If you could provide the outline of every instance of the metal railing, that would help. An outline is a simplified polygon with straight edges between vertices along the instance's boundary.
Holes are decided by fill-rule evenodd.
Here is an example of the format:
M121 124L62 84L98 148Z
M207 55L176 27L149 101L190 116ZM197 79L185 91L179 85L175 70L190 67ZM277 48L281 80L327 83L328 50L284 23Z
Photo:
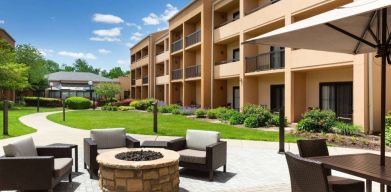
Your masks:
M272 0L270 1L269 1L263 4L261 4L253 9L249 10L250 11L245 12L245 15L248 15L261 9L266 7L279 1L281 0Z
M221 65L230 63L240 61L240 59L229 59L231 60L217 61L216 60L215 65Z
M285 51L283 50L278 50L280 51L275 51L267 53L263 53L255 56L250 57L246 57L246 73L250 72L263 71L274 69L281 69L285 67Z
M183 75L183 72L181 67L180 69L178 69L172 70L172 80L175 80L182 79Z
M144 77L142 79L142 84L147 84L148 82L148 76Z
M190 46L194 44L199 43L201 40L201 30L198 30L192 33L187 36L186 37L186 46Z
M190 66L185 69L185 74L186 78L200 77L201 75L201 65L192 65L194 66Z
M177 40L173 42L171 48L172 46L172 52L175 52L180 50L183 49L183 41L184 40L180 39L178 40Z
M159 51L156 53L156 56L164 53L166 51L164 49Z

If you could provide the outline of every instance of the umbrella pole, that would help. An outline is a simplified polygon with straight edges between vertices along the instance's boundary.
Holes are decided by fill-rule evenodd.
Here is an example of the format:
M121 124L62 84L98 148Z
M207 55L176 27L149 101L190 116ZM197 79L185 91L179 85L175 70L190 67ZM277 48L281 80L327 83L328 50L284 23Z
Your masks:
M381 56L381 153L380 164L381 166L385 166L385 114L386 108L385 104L386 96L386 74L387 54L387 46L388 48L387 41L387 8L383 8L382 11L382 21L381 34L382 46L380 47L382 55Z

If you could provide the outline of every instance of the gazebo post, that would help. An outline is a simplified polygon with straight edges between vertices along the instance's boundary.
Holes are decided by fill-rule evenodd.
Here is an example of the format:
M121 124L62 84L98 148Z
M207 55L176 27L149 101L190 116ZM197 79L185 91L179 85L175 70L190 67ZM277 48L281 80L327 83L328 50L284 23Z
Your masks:
M381 11L381 45L378 49L379 54L381 57L381 128L381 155L380 162L381 166L385 166L385 118L386 108L385 104L386 98L386 75L387 55L388 51L387 50L389 47L387 39L387 8L383 8Z

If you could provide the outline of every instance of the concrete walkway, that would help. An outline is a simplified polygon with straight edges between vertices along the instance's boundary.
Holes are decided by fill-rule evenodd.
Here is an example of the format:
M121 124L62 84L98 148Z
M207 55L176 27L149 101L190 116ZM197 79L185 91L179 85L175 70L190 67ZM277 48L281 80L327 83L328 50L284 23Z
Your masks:
M255 191L276 192L286 192L290 191L289 174L284 156L277 154L278 146L278 142L270 142L239 140L227 140L228 144L228 153L227 174L218 169L214 182L209 182L205 174L186 170L181 170L180 185L182 191L206 192L209 191L230 191L251 192ZM90 180L88 175L83 168L83 138L89 137L89 131L77 129L55 123L47 120L47 116L59 112L48 112L46 113L37 113L21 117L20 121L28 126L35 128L38 132L16 138L0 140L0 154L3 154L2 146L8 143L23 137L32 136L37 145L44 145L57 142L66 143L70 143L79 145L79 173L74 173L74 183L62 182L54 191L100 191L97 180ZM358 153L368 152L377 153L373 151L334 147L329 147L331 155L337 154ZM155 139L155 136L139 135L130 134L141 141L146 140ZM286 144L286 150L295 153L299 153L295 144ZM168 140L176 137L159 136L156 140ZM374 184L374 191L378 191L378 185ZM339 175L348 176L341 173L333 173Z

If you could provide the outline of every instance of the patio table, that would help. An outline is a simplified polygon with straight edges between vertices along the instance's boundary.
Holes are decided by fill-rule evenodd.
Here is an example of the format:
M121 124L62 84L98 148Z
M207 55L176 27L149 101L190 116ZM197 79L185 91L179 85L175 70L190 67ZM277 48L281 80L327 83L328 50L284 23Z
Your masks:
M391 158L386 156L385 163L386 166L380 166L380 155L373 154L367 153L361 154L355 154L341 155L331 156L313 157L309 158L323 163L326 168L332 169L337 171L347 173L359 177L366 179L366 192L372 192L372 181L377 182L383 185L387 186L387 191L391 192L391 175ZM382 185L381 189L384 190L384 188Z

